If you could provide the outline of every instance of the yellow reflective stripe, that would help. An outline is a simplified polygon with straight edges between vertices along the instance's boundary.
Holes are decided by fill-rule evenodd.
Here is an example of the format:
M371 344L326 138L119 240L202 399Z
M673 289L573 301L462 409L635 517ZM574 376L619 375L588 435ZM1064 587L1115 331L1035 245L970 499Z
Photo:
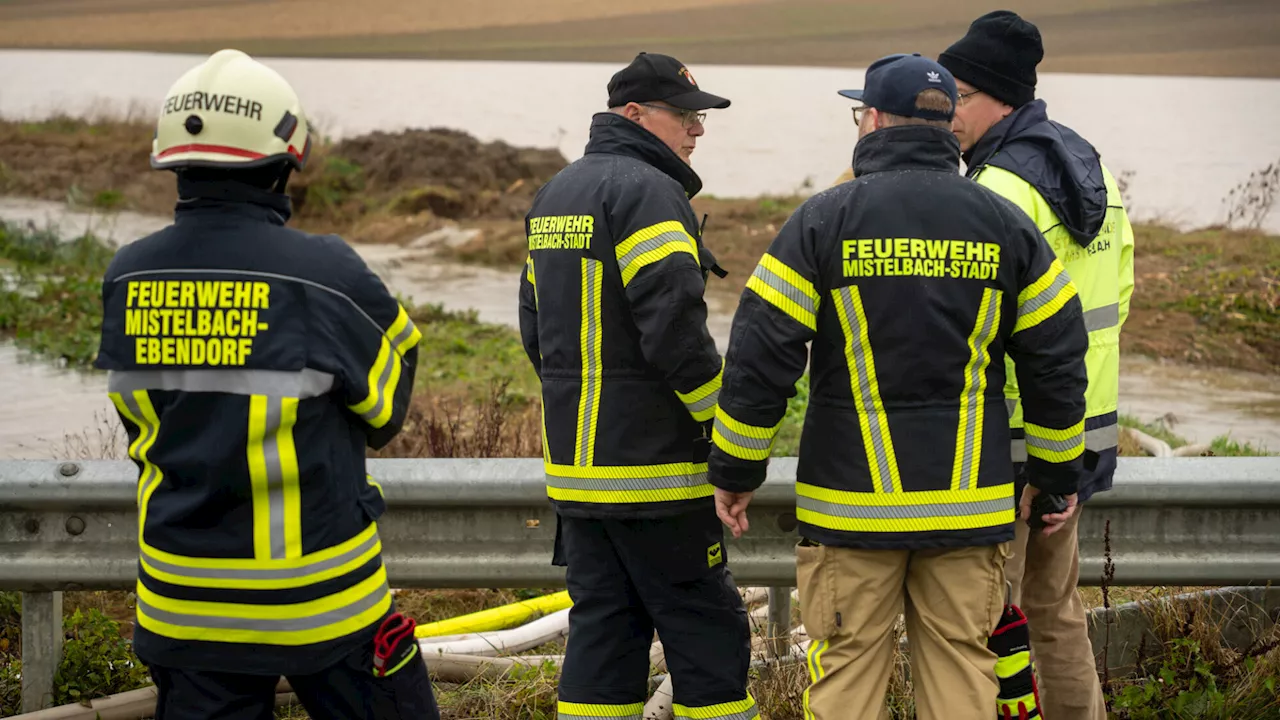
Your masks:
M836 309L846 340L845 347L846 359L851 378L851 388L857 410L864 444L875 489L879 492L902 492L900 473L876 374L874 358L869 339L868 323L858 286L851 286L836 290Z
M1002 657L998 657L996 665L996 673L999 679L1007 679L1013 677L1029 667L1031 660L1029 651L1023 651L1009 656Z
M693 238L679 221L669 221L660 223L641 229L616 246L615 251L624 286L628 285L634 277L643 267L659 261L675 253L686 252L697 262L696 244Z
M180 600L160 596L139 581L137 585L137 616L140 625L156 634L173 639L294 646L325 642L354 633L374 623L390 609L392 600L384 567L380 567L376 573L356 585L328 596L307 602L282 605L262 605Z
M251 486L254 557L259 560L283 558L283 554L277 555L272 552L270 496L271 491L265 450L265 441L269 433L267 416L269 409L268 397L261 395L250 396L248 420L247 457Z
M644 703L634 703L618 705L578 703L558 700L557 717L561 720L585 720L599 718L605 718L629 720L641 720L644 708Z
M326 565L316 565L322 569L309 573L306 568L292 569L255 568L251 570L196 570L179 568L156 561L145 550L139 558L145 574L168 584L192 587L244 590L280 590L309 586L348 574L362 567L379 555L382 547L379 539L375 535L363 547L357 546L348 559L340 557Z
M676 391L677 395L684 404L694 419L700 422L704 422L711 419L715 414L719 393L722 385L723 365L722 361L722 370L712 379L690 393L683 393Z
M536 278L534 268L533 260L532 256L528 256L526 263L526 278L536 290Z
M144 555L159 562L185 569L237 572L263 571L268 572L291 570L299 572L310 572L314 566L327 563L337 557L346 555L376 536L377 530L376 523L371 523L358 534L341 543L298 558L282 559L226 558L211 558L184 556L163 551L147 545L141 548Z
M661 502L696 499L713 495L714 489L707 481L707 463L677 463L647 466L603 466L581 467L544 463L548 496L554 500L605 504L612 503L630 503Z
M575 464L579 466L589 466L594 464L594 454L603 376L602 347L602 308L601 297L603 282L603 268L600 261L588 258L582 258L582 296L580 342L582 373L575 452Z
M129 457L142 464L136 498L139 510L138 535L140 545L145 545L144 534L146 524L147 510L151 496L162 482L163 474L159 467L152 463L149 458L149 452L154 445L158 436L160 421L146 390L137 390L129 394L109 393L113 403L122 414L139 428L139 435L130 445L128 452Z
M810 684L803 693L803 707L805 720L815 720L816 717L810 706L810 691L815 684L825 677L825 671L821 663L822 656L829 646L829 641L825 640L811 641L807 653L807 663L810 680Z
M1046 272L1038 279L1020 292L1018 317L1014 329L1014 333L1021 332L1037 325L1056 314L1071 298L1077 295L1077 290L1059 259L1055 258Z
M987 371L991 358L988 348L996 336L1000 323L1000 291L986 287L983 292L974 327L968 340L970 358L964 369L965 383L960 399L959 419L951 484L952 490L967 489L977 485L977 473L980 466L987 382Z
M754 698L748 693L746 698L742 700L706 706L688 706L677 703L673 704L674 715L678 718L689 718L693 720L755 720L759 718L759 713Z
M385 500L385 494L381 485L377 481L373 479L371 475L366 474L366 482L377 490L380 496L382 496Z
M839 491L797 482L797 518L802 522L834 530L857 532L884 532L903 533L942 530L962 530L983 528L1012 523L1015 519L1013 484L956 491L946 490L891 493Z
M733 457L750 461L766 460L770 455L781 421L771 427L764 427L749 425L731 417L724 408L718 406L715 411L712 441L720 449Z
M282 421L277 434L277 439L282 477L283 525L284 558L296 558L302 556L302 517L298 461L293 435L293 429L297 421L298 398L282 398Z
M395 392L401 372L401 357L421 340L421 333L411 321L403 306L399 306L396 320L386 332L381 335L379 352L367 376L369 392L365 399L349 408L376 429L382 427L389 421L393 410Z
M816 330L816 316L820 299L812 283L797 272L776 258L766 253L761 259L755 271L748 281L747 287L766 301L811 330Z
M1018 718L1023 710L1029 713L1037 709L1036 699L1034 693L1020 697L1008 699L1002 698L997 698L998 712L1002 712L1007 708L1009 712L1009 717Z
M1029 456L1056 463L1068 462L1082 455L1085 447L1084 420L1066 429L1056 429L1048 428L1028 422L1024 424L1027 452Z

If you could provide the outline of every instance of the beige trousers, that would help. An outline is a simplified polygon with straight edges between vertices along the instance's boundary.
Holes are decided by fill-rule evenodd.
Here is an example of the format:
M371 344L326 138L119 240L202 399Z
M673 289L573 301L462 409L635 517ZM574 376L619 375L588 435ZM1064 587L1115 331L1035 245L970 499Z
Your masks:
M1014 603L1019 605L1027 616L1039 687L1041 713L1045 720L1106 720L1107 716L1094 654L1088 632L1086 613L1077 591L1079 567L1078 526L1083 507L1079 507L1064 528L1048 537L1038 534L1033 537L1025 521L1017 523L1017 532L1006 567L1006 574L1012 586Z
M811 640L808 656L811 683L804 700L806 720L873 720L886 718L885 697L894 662L894 624L904 614L910 650L911 673L918 720L991 720L995 715L998 681L995 673L996 655L985 646L1001 615L1005 596L1004 564L1010 543L991 546L922 551L862 550L801 544L797 546L797 575L802 621Z

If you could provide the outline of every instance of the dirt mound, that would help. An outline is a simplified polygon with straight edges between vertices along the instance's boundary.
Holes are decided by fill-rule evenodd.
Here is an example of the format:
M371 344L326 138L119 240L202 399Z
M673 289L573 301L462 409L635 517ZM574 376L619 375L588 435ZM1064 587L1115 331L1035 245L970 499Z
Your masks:
M410 130L397 133L376 132L340 142L329 150L330 156L358 167L363 175L366 195L372 197L387 196L393 210L401 212L419 212L427 208L438 216L454 219L468 218L511 219L523 217L536 190L568 163L557 150L517 148L500 141L484 143L464 132L439 128L427 130ZM328 160L325 171L350 171Z
M0 193L62 201L108 209L127 207L145 212L170 213L176 198L172 176L152 170L149 165L152 130L141 123L115 122L89 124L78 120L58 118L42 122L0 122Z
M437 128L388 133L377 132L315 147L307 168L290 182L296 226L315 232L337 232L354 241L404 241L451 220L493 221L522 219L539 187L568 163L559 151L514 147L502 142L482 142L464 132ZM105 209L128 209L164 215L171 213L177 196L172 174L151 170L148 159L153 131L149 122L87 122L67 117L37 122L0 121L0 192Z

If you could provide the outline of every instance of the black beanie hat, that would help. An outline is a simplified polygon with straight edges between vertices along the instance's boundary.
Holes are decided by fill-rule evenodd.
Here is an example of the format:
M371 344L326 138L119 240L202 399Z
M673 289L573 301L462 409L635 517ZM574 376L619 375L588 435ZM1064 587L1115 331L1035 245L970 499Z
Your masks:
M939 56L938 62L950 71L954 77L1016 108L1034 100L1037 80L1036 68L1044 54L1041 36L1037 27L1011 11L999 10L984 15L972 22L966 35L956 42Z

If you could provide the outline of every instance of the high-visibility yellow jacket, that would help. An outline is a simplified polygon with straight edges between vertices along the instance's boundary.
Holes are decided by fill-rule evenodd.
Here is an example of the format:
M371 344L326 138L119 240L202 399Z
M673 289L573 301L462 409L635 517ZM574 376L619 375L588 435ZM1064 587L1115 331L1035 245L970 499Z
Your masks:
M1036 227L1016 206L959 174L959 143L947 129L908 126L882 129L860 140L855 160L857 178L811 197L784 224L747 284L733 322L713 436L711 484L734 493L755 490L765 479L767 462L796 383L810 360L811 382L797 469L797 516L802 536L830 545L876 549L914 549L983 545L1007 541L1014 536L1015 486L1004 392L1007 353L1014 356L1027 393L1027 433L1034 438L1026 471L1031 483L1045 492L1075 493L1082 468L1086 335L1075 288Z
M1048 119L1043 101L1038 100L1020 108L990 130L966 158L969 176L1022 208L1042 232L1077 287L1089 336L1089 348L1086 358L1089 382L1086 397L1086 474L1080 487L1080 500L1110 488L1116 464L1118 437L1119 338L1122 326L1127 318L1134 284L1134 236L1115 179L1100 160L1096 149L1072 130ZM1014 462L1027 460L1022 404L1011 358L1005 391L1010 410Z
M401 430L412 389L421 334L399 303L350 247L335 236L315 236L283 226L290 213L289 197L231 183L183 181L175 224L119 250L103 283L104 316L96 367L109 371L108 390L129 437L129 456L138 466L139 559L134 647L142 661L170 667L255 674L313 674L371 641L379 623L393 608L376 520L386 509L379 487L365 473L365 447L383 447Z

